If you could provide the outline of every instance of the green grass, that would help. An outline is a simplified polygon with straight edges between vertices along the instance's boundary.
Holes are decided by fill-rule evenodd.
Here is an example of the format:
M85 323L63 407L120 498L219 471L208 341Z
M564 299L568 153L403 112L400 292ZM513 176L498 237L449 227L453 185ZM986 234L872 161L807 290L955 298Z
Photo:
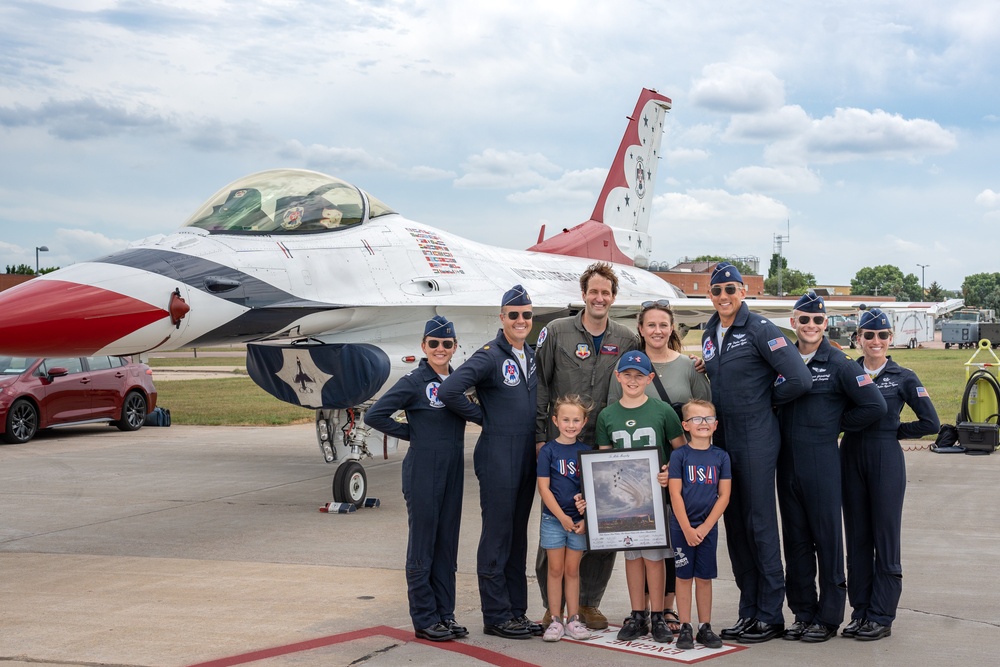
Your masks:
M286 403L271 396L261 389L248 377L196 380L182 380L157 383L158 405L170 410L172 423L194 425L240 425L255 426L282 425L313 422L315 411Z
M311 422L314 411L285 403L270 396L246 377L209 380L181 380L158 383L158 404L171 410L172 420L179 424L204 425L280 425ZM892 358L898 363L914 371L927 389L943 423L954 423L966 382L966 362L972 356L973 350L956 350L897 349L892 351ZM151 359L152 366L242 366L245 362L242 358L205 356L196 358ZM692 331L685 340L686 345L699 345L701 333ZM903 410L902 420L909 421L916 419L909 407ZM976 361L993 361L992 355L981 353ZM859 356L857 350L844 350L853 357Z

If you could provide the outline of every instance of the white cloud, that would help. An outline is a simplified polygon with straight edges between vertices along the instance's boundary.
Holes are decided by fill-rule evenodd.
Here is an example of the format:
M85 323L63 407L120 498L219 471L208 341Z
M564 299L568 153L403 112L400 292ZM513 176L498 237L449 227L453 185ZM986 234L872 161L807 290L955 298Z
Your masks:
M545 175L558 173L562 170L539 153L527 154L514 151L502 151L490 148L477 155L470 156L462 165L466 173L454 181L455 188L498 188L513 189L545 185L550 179Z
M782 220L788 217L788 209L784 204L770 197L758 194L733 194L720 189L696 189L681 193L668 193L656 197L654 201L654 211L659 211L658 217L663 217L672 221L681 221L693 223L716 222L735 222L741 225L743 221L764 220Z
M703 149L685 148L675 148L666 150L666 157L667 161L673 164L679 164L688 162L701 161L707 160L711 155L709 151Z
M570 201L585 202L594 200L595 192L599 192L608 174L608 169L592 168L594 169L568 171L557 179L546 182L539 187L526 191L513 193L507 196L507 200L513 203L524 204L550 203L560 201Z
M797 105L785 105L780 108L757 114L744 114L733 116L723 135L724 139L738 141L763 142L793 137L809 130L812 121L803 109Z
M976 204L989 208L1000 206L1000 192L996 192L991 189L985 189L974 199Z
M740 190L762 192L793 192L812 193L817 192L821 189L822 181L818 175L806 167L797 166L777 167L750 166L737 169L726 176L725 181L730 188Z
M879 109L872 112L856 108L838 108L833 115L814 120L808 130L789 140L777 142L766 149L765 155L769 162L810 162L833 163L865 158L895 159L900 158L916 161L930 154L946 153L955 150L958 144L956 136L933 121L922 119L905 119L899 114L892 114Z
M784 85L771 71L755 70L727 63L717 63L703 67L702 77L693 83L690 93L691 102L696 105L714 111L729 113L742 113L757 112L779 108L785 101Z
M374 156L364 149L325 146L320 144L313 144L306 146L297 140L289 140L283 147L277 151L278 156L284 159L298 162L317 169L334 168L338 171L353 169L395 169L395 165L385 159Z

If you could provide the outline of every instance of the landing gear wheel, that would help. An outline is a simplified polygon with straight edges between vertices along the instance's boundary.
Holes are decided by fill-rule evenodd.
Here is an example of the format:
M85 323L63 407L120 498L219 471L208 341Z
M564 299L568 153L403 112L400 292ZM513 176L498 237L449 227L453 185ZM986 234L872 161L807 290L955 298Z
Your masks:
M144 424L145 418L148 412L146 400L142 394L136 391L131 391L125 398L122 409L121 419L113 423L119 430L126 431L135 431L140 429Z
M25 443L32 439L38 431L39 421L39 412L32 403L24 399L19 399L12 404L8 412L5 431L0 437L4 441L11 444Z
M346 461L339 465L335 474L332 488L334 501L352 503L359 509L363 507L367 494L367 477L363 466L356 461Z

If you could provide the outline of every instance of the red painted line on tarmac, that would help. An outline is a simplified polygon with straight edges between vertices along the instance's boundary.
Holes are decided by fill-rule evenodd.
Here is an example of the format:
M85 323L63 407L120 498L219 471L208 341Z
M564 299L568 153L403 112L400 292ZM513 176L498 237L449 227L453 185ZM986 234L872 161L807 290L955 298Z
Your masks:
M314 639L195 664L188 667L230 667L266 659L300 652L379 635L389 637L405 643L415 642L433 648L459 653L498 667L539 667L531 663L525 662L484 648L463 643L459 641L433 642L417 639L412 633L387 626L376 626L371 628L363 629Z

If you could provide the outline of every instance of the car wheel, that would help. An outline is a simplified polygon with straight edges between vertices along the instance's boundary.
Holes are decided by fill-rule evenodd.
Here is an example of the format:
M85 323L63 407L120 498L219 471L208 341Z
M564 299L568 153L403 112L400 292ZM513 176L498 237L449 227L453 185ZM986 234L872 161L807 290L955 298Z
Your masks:
M123 403L121 420L115 422L115 426L120 430L125 431L136 431L142 427L148 412L146 400L140 392L136 391L132 391L127 394Z
M367 494L367 477L363 466L356 461L350 460L339 465L333 480L333 497L336 502L352 503L359 509L363 507Z
M38 431L39 421L38 411L30 401L23 399L19 399L12 404L8 412L5 428L2 438L5 442L13 444L24 443L32 439Z

